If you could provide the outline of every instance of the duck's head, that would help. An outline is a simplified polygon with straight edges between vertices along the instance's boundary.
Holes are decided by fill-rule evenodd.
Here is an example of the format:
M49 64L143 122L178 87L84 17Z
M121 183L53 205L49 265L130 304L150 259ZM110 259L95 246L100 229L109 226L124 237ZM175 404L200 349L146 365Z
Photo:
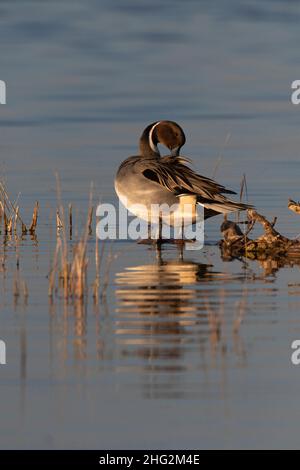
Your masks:
M181 148L185 142L185 135L181 127L176 123L172 121L158 121L151 124L144 130L142 135L140 139L140 151L143 156L159 156L160 154L157 144L159 143L167 147L170 151L172 156L178 156Z

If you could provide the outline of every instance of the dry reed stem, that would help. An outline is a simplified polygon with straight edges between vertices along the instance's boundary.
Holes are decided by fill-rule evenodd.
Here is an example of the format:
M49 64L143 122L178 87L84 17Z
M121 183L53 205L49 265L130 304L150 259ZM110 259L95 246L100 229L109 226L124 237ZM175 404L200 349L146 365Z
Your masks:
M0 193L2 197L2 206L4 213L6 212L5 210L6 208L9 214L11 213L12 210L13 214L17 213L16 212L16 208L14 204L15 203L12 203L9 197L3 182L0 181ZM18 218L20 221L22 225L22 230L23 232L23 227L27 232L26 226L21 217L20 214L18 214Z
M35 205L33 213L32 220L29 230L30 233L33 234L35 233L37 224L38 216L39 205L38 200Z
M57 196L58 202L58 210L59 220L61 221L62 229L62 237L61 260L62 274L64 286L64 297L67 298L69 293L68 290L69 285L68 281L69 275L68 247L65 226L66 228L65 221L64 208L62 203L60 182L58 174L56 173Z
M242 177L241 183L240 186L240 192L239 197L241 202L242 201L244 192L245 192L246 199L248 199L248 191L246 178L246 174L244 173Z
M53 263L53 265L49 276L49 280L48 295L52 297L53 295L55 284L55 279L57 270L57 266L58 254L61 248L60 243L61 245L61 240L59 239L57 239L56 247L55 252Z
M93 285L93 294L94 302L97 304L99 300L99 296L100 278L100 269L99 250L99 244L97 236L96 235L95 244L95 264L96 276Z
M0 201L0 224L1 224L3 216L4 216L4 207L2 201Z
M52 270L49 277L49 287L48 292L50 297L53 295L55 283L58 260L60 256L60 273L59 278L63 288L63 295L66 300L70 298L77 299L83 299L86 294L88 289L87 280L87 268L88 264L87 251L87 241L91 227L93 210L91 205L92 197L92 193L90 193L90 198L88 215L83 234L79 240L74 246L72 252L72 257L69 256L69 244L66 235L66 228L63 205L61 201L61 190L58 175L56 175L57 185L58 208L56 220L57 228L62 229L58 231L57 243L53 266ZM72 235L73 224L72 217L72 205L69 203L69 234Z
M70 272L70 290L73 295L78 298L83 298L86 291L87 285L86 281L87 267L88 261L86 257L86 243L84 239L77 243L77 244L74 248L73 259Z
M16 209L14 221L14 231L16 234L17 230L17 224L19 212L19 206L16 206Z
M73 217L72 204L69 204L69 235L70 239L72 239L73 223Z
M17 278L15 276L14 280L13 293L14 297L19 297L20 295L19 282Z
M62 224L61 218L59 212L59 210L57 210L56 213L56 226L58 233L59 231L63 226L63 222Z
M93 211L93 207L92 205L89 209L88 218L88 230L90 236L92 233L92 225Z
M22 283L23 293L25 301L28 299L29 293L27 284L25 280Z
M0 196L2 200L0 202L0 224L4 219L4 229L6 234L11 234L13 229L15 234L17 233L17 226L18 222L20 223L22 234L27 234L27 226L23 221L21 217L18 202L20 193L15 202L12 202L9 197L6 189L4 183L0 181ZM38 202L36 202L34 210L33 215L30 231L31 234L34 234L36 229L38 216Z
M5 233L7 234L11 234L12 232L12 228L13 222L11 216L8 220L7 216L5 219Z

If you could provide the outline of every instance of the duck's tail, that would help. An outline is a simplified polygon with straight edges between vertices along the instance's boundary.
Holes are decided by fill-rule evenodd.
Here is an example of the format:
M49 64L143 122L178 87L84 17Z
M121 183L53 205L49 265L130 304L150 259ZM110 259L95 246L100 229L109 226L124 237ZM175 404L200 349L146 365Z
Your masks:
M253 206L249 204L238 202L232 201L224 196L219 195L218 199L210 200L198 200L198 204L202 205L205 210L205 219L219 214L227 214L233 212L241 211L253 208Z

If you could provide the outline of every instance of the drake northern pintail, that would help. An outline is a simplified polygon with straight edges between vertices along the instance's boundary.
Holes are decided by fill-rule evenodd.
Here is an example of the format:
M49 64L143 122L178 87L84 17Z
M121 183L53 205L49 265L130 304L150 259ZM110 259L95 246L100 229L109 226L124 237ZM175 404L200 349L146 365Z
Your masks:
M163 120L155 122L147 126L141 136L139 144L140 151L139 155L130 157L123 161L118 170L115 180L115 190L120 200L130 212L143 219L148 220L152 205L166 205L171 206L176 205L180 208L184 204L192 204L195 208L197 204L204 206L204 219L221 213L226 214L230 212L245 210L253 206L239 202L235 202L223 194L236 194L235 192L227 189L213 180L198 174L189 167L190 159L179 155L181 147L185 144L185 135L178 123ZM161 157L158 147L158 143L167 147L170 151L170 155ZM141 209L141 205L146 208L146 213Z

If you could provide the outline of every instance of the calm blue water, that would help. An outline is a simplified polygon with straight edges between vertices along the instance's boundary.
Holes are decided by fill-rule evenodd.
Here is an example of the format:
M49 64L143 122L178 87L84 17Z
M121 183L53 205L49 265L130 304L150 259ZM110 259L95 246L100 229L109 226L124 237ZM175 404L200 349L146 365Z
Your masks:
M112 181L120 161L137 152L138 138L147 123L164 118L179 121L187 135L185 154L193 158L197 171L212 177L218 158L220 162L214 178L238 192L242 175L247 175L248 198L266 217L278 216L277 228L290 237L300 234L300 218L287 210L287 198L299 199L299 109L290 102L291 82L299 78L299 33L300 5L293 1L210 1L69 0L41 2L22 0L0 2L0 78L7 83L7 106L0 106L0 169L13 200L19 194L23 217L29 221L35 200L40 201L40 217L36 242L27 237L17 247L11 240L0 248L0 338L6 341L8 365L0 368L0 448L232 448L297 447L300 417L298 395L300 370L290 364L291 342L300 336L299 309L300 304L299 265L280 268L271 262L222 261L216 242L219 238L220 217L206 223L207 246L199 253L186 252L182 261L173 247L163 249L161 258L150 247L119 241L105 249L109 270L103 262L102 283L108 278L107 296L100 305L94 307L91 295L85 306L64 305L63 299L56 298L53 306L48 304L48 275L56 240L53 216L56 206L55 171L60 174L64 202L72 202L81 221L87 208L91 180L96 201L117 202ZM14 284L18 276L28 284L29 299L14 296ZM93 238L89 239L89 284L93 283ZM20 252L20 273L16 269L16 255Z

